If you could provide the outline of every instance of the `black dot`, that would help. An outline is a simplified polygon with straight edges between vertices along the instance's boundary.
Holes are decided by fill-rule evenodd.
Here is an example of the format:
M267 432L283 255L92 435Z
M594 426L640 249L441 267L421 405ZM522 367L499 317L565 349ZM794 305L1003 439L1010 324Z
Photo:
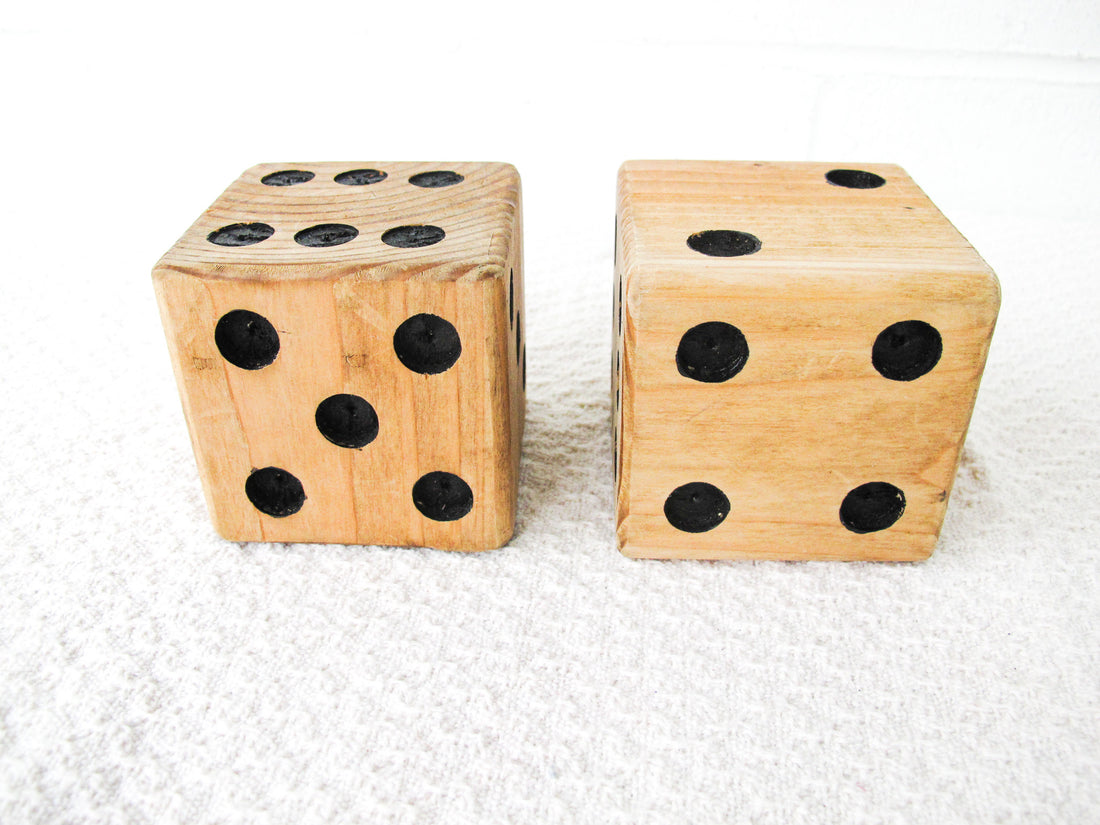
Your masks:
M453 521L461 518L471 511L473 504L473 494L468 484L458 476L447 472L431 472L421 477L413 486L412 494L414 505L424 516L437 521Z
M222 246L235 247L246 246L262 242L274 234L274 228L267 224L258 222L252 223L238 223L224 226L210 233L207 238L209 242Z
M455 364L462 351L459 334L453 325L444 319L432 314L422 313L409 318L400 325L394 333L393 342L395 352L402 364L412 371L424 374L437 374L445 371Z
M273 186L289 186L304 183L312 180L315 176L313 172L301 170L283 170L268 174L261 179L262 184Z
M437 170L425 172L412 175L409 179L409 183L424 188L437 188L449 186L457 184L464 180L464 176L452 171Z
M905 507L905 497L902 491L893 485L885 482L870 482L855 488L846 495L840 508L839 515L842 524L850 531L861 534L883 530L893 525L903 514Z
M382 234L381 240L388 245L399 248L419 248L429 246L437 243L444 239L445 233L442 228L431 225L407 225L391 228Z
M687 238L687 243L690 248L705 255L721 257L735 257L753 254L761 249L762 243L757 237L749 233L730 230L707 230L692 234Z
M510 320L513 324L515 319L514 312L514 270L510 268L509 289L509 312Z
M726 495L714 485L704 482L691 482L675 489L667 498L664 507L664 513L672 526L684 532L699 533L713 529L723 522L730 510L730 503Z
M354 186L368 185L382 181L387 177L387 173L374 169L356 169L347 171L337 174L334 178L335 182L345 185Z
M831 184L845 188L858 189L869 189L878 188L886 184L886 180L877 174L861 170L845 169L834 169L825 174L826 180Z
M616 213L614 227L613 250L613 267L617 267L618 257L618 217Z
M332 223L330 224L320 224L301 230L295 234L294 240L301 245L308 247L330 247L340 245L355 239L358 235L358 230L350 225Z
M256 508L267 515L280 518L292 515L300 510L306 498L302 484L294 475L278 467L268 467L252 471L245 483L245 494Z
M617 334L621 333L623 317L623 281L621 275L618 279L618 290L617 311L616 322L617 328L616 330Z
M679 374L700 382L715 383L727 381L742 370L749 355L746 338L736 326L723 322L714 321L700 324L688 330L682 337L676 353L676 362Z
M517 317L515 327L516 340L517 362L518 363L520 358L521 346L522 341L521 334L521 322L519 317Z
M224 358L237 367L248 370L258 370L274 362L280 349L279 336L272 324L264 317L252 311L238 309L229 312L222 316L215 327L214 336L216 345Z
M348 394L337 394L327 398L318 405L315 416L316 425L321 434L332 443L345 448L362 448L375 439L379 430L379 423L377 415L372 405L359 396Z
M886 378L897 381L912 381L931 371L937 364L942 354L942 339L939 332L932 326L920 320L909 320L892 324L878 335L872 349L872 363L876 370Z

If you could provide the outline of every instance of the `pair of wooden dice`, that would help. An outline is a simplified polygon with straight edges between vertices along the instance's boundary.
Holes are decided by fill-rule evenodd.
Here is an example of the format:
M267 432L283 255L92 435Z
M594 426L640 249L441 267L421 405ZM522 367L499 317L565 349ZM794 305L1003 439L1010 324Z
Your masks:
M873 164L851 169L823 163L627 162L620 171L616 231L612 379L618 538L625 555L656 558L921 559L931 553L940 529L999 306L999 286L989 267L900 168ZM208 506L219 533L232 540L414 545L466 550L498 548L514 533L525 403L526 369L520 183L513 166L489 163L262 164L243 173L153 269L156 291Z

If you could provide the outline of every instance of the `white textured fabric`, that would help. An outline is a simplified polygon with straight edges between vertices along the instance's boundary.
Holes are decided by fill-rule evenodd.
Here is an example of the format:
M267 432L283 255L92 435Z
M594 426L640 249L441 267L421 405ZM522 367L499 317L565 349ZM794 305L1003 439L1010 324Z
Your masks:
M1003 279L1005 305L940 547L930 561L917 565L647 562L629 561L613 550L608 399L610 250L529 261L530 401L518 537L505 550L470 556L418 549L230 544L215 537L206 516L145 273L115 280L116 290L79 288L62 315L25 283L11 293L4 343L8 399L0 513L5 526L0 607L0 821L15 822L813 822L1090 821L1100 805L1098 762L1097 365L1094 226L1039 226L1059 254L1019 242L1038 228L973 217L966 223Z
M359 4L342 16L299 7L284 17L242 7L235 32L218 10L174 9L153 38L96 7L73 19L23 3L16 27L0 29L5 108L0 311L0 824L105 823L555 823L837 823L1087 823L1100 821L1100 242L1097 5L1013 2L1011 15L982 4L908 4L907 20L868 0L843 8L793 1L734 14L723 3L592 21L599 4L547 12L556 37L513 40L520 3L480 17L461 6L449 18ZM1000 274L1004 307L938 551L924 564L630 562L613 548L609 404L611 237L615 165L628 156L896 161L906 167ZM207 518L147 274L158 256L240 170L259 160L430 158L513 160L524 179L529 399L518 535L507 549L471 556L417 549L228 543L217 538ZM679 36L745 35L740 45L653 43L666 13ZM758 42L788 37L830 45L770 50ZM574 31L599 41L563 42Z

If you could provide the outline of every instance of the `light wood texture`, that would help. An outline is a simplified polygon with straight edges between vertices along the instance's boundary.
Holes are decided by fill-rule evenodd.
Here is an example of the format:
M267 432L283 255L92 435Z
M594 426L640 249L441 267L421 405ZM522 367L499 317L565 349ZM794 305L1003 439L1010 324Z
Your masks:
M522 339L523 305L519 176L511 165L486 163L267 163L248 170L206 211L154 268L153 280L209 511L220 534L235 541L292 541L426 546L469 551L504 545L513 533L525 406ZM392 336L403 320L420 313L436 314L457 328L463 351L453 367L437 375L407 370L396 356ZM218 319L235 308L253 311L268 319L278 331L280 347L276 361L259 370L240 369L223 358L213 338ZM320 433L313 417L321 400L340 393L359 395L372 405L379 419L378 437L360 449L336 447ZM422 475L437 471L455 473L473 489L473 510L456 521L437 521L423 516L413 504L411 488ZM298 513L280 518L263 514L245 497L244 484L252 469L280 466L301 480L307 499ZM208 234L230 223L268 223L276 232L266 240L248 247L221 247L207 241ZM447 237L430 247L403 249L383 244L381 234L394 226L428 224L443 228ZM360 232L353 241L327 248L303 247L293 240L297 231L322 223L348 224ZM465 176L461 184L422 189L407 182L411 174L447 169ZM333 181L336 174L364 167L387 172L385 181L348 187ZM313 181L290 186L262 185L263 176L285 168L314 172Z
M941 527L1000 302L999 286L993 272L901 168L883 164L631 161L620 168L616 230L615 341L612 364L618 540L621 551L632 557L919 560L931 554ZM733 324L745 335L750 353L743 369L727 382L707 384L681 376L674 359L683 333L708 320ZM892 323L922 319L941 333L944 353L933 370L913 381L887 380L872 366L871 351L878 334ZM840 504L851 489L874 480L893 484L905 493L905 512L890 528L861 534L848 530L839 519ZM663 511L667 496L680 485L698 481L716 485L730 499L729 515L707 532L689 533L673 528ZM760 252L738 257L706 257L687 246L688 236L711 228L749 232L762 241ZM877 189L848 189L827 183L828 170L855 168L883 176L887 184Z

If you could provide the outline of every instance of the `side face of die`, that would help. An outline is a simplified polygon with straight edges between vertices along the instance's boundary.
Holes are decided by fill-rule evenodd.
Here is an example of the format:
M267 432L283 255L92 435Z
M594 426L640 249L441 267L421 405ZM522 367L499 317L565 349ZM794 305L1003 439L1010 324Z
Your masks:
M888 165L633 161L620 169L616 231L615 342L612 365L618 538L621 551L633 557L918 560L931 554L941 527L1001 299L994 273L901 168Z
M513 166L493 163L325 163L262 164L243 173L154 267L153 282L208 507L218 532L232 540L406 545L468 550L502 546L513 534L525 403L520 181Z

